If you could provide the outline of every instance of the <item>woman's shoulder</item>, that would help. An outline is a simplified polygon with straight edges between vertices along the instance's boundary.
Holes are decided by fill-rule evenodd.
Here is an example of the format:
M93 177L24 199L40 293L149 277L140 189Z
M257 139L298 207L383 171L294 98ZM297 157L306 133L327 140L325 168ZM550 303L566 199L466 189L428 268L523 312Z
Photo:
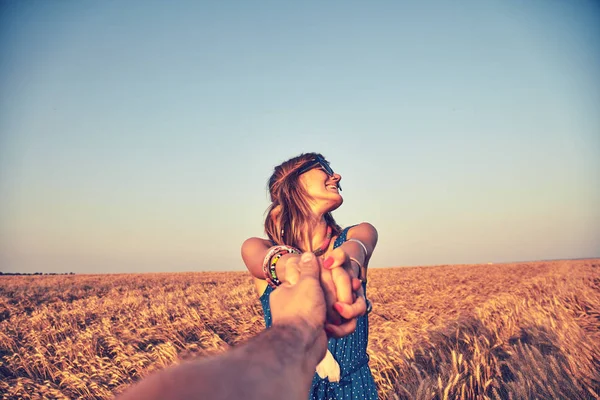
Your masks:
M250 247L261 246L271 247L272 246L272 242L268 239L266 239L258 237L250 237L244 241L242 245L242 249Z
M346 240L355 237L363 237L363 238L372 236L371 232L375 229L370 223L366 222L361 223L347 226L341 230L334 244L334 247L337 247L344 243Z
M377 231L375 227L371 223L367 222L361 222L361 223L349 226L344 229L351 238L353 234L367 235L372 235L377 236Z
M364 244L369 248L374 249L378 241L378 233L375 227L371 224L367 222L363 222L358 224L350 226L344 230L340 236L340 240L345 241L349 239L355 239L360 241Z

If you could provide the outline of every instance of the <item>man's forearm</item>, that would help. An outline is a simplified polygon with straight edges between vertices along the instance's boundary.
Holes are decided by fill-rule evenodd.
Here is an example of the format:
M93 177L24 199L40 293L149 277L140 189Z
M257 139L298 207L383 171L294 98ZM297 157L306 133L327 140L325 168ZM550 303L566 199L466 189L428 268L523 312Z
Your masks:
M324 334L301 323L293 324L275 325L227 353L205 359L187 362L157 373L125 392L118 400L141 399L233 399L242 398L246 400L261 399L306 399L315 368L325 354L327 343Z

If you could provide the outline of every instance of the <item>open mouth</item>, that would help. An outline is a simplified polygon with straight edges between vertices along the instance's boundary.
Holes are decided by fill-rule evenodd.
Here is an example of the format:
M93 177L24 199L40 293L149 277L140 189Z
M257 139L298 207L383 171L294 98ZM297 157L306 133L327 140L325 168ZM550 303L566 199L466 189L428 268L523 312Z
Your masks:
M326 189L330 190L334 190L334 191L338 192L338 188L337 184L333 185L326 185Z

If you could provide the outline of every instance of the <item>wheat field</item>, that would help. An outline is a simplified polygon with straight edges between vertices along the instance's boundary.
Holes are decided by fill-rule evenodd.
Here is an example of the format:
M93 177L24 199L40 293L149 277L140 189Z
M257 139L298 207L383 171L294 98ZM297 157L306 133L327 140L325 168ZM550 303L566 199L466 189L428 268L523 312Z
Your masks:
M600 399L600 259L580 260L483 265L451 265L428 267L373 269L369 272L368 295L375 306L370 319L369 356L381 399ZM0 276L0 394L3 399L108 399L121 392L134 382L157 370L189 358L219 353L263 330L262 311L248 273L239 272L224 273L197 273L43 276Z

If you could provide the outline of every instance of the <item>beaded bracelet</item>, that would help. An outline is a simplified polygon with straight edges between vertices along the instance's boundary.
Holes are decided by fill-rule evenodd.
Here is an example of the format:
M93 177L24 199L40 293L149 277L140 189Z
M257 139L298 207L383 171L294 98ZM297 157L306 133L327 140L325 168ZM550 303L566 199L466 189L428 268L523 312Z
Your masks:
M281 283L277 276L276 271L276 262L280 259L282 255L293 253L296 254L301 254L298 250L290 246L281 245L279 246L275 246L270 249L265 257L263 264L263 273L267 282L270 286L274 288L280 285Z
M269 273L271 280L269 283L273 286L271 287L279 286L281 283L277 276L276 269L276 263L278 262L282 255L281 253L277 253L270 259Z

